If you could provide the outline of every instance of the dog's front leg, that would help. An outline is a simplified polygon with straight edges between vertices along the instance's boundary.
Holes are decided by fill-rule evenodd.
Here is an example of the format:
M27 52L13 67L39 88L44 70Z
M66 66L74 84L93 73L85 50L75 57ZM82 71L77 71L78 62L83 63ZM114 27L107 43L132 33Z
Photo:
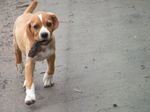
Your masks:
M55 64L54 66L55 62L55 54L51 55L47 60L48 66L47 70L44 75L43 79L44 87L50 87L54 85L53 78L54 71L55 69Z
M36 99L35 94L35 89L33 81L33 73L35 65L35 62L31 59L33 58L27 57L26 61L25 70L25 80L26 84L25 82L26 89L26 93L25 102L28 106L29 105L34 103Z

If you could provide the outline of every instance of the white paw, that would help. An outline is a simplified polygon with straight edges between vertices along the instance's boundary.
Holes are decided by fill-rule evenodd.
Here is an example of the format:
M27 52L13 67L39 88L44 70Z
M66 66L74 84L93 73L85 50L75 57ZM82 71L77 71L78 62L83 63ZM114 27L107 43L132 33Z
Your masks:
M17 68L18 72L22 74L24 69L24 66L22 62L21 64L17 64Z
M43 79L44 87L52 87L54 85L53 80L53 75L49 75L48 76L47 71L44 75Z
M31 87L31 89L27 89L26 87L26 93L25 102L27 105L31 105L31 104L35 103L36 99L35 95L35 91L34 82Z
M24 89L26 85L26 80L24 80L23 87Z

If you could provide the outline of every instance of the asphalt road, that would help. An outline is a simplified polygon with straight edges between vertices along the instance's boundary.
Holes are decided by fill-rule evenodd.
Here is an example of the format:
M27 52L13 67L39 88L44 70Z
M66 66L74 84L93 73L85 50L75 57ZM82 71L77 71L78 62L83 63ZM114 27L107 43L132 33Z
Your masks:
M46 69L46 62L38 62L36 66L36 70L34 75L36 90L37 101L34 105L28 106L24 104L25 90L21 87L24 79L22 75L17 74L15 64L15 59L12 47L12 29L13 23L17 17L23 12L24 8L18 7L20 6L28 4L30 0L0 0L0 42L0 112L150 112L150 0L41 0L36 10L50 11L56 13L60 21L59 29L55 32L56 38L57 55L55 77L54 76L55 86L51 88L43 88L42 77L43 77L43 73Z

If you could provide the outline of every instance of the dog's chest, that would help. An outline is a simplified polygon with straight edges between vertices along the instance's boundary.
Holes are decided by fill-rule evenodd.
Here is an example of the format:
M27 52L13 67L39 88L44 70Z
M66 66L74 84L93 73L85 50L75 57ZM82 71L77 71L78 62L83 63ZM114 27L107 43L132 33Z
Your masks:
M43 49L39 52L37 54L34 58L35 61L41 61L48 58L49 56L54 54L54 49L44 48L46 49Z

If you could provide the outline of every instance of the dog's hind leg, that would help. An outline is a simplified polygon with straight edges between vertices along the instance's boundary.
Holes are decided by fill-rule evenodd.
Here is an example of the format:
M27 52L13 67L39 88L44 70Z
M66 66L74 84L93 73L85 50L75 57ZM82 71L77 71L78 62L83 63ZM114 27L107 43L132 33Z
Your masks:
M22 60L22 54L16 42L15 41L14 39L13 43L15 51L16 61L17 71L18 69L19 73L22 73L24 69L24 66Z
M19 73L23 74L22 73L24 69L24 66L22 60L22 55L21 50L20 50L16 41L15 30L16 30L16 26L14 23L13 30L13 44L15 52L16 59L16 63L17 71L18 69Z

